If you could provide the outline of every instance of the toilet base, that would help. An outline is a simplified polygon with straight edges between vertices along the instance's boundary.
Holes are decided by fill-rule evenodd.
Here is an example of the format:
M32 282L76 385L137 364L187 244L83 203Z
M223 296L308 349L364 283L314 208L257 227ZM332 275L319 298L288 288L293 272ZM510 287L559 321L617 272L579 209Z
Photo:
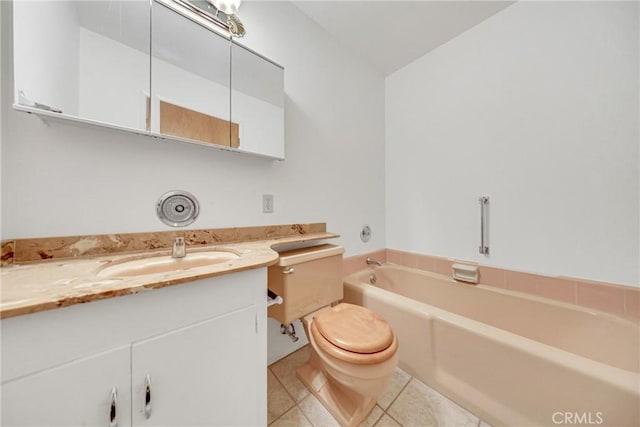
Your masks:
M313 353L309 362L299 367L296 371L296 376L310 391L334 417L338 421L342 427L351 427L358 426L369 414L375 405L376 400L369 397L361 396L333 381L331 381L324 375L322 371L314 366Z

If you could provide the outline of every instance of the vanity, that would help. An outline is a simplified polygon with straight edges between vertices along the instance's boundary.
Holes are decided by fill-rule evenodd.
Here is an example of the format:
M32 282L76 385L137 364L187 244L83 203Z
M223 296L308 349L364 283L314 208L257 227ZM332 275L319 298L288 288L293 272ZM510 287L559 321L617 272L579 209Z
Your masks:
M107 426L172 425L264 425L266 421L266 387L263 370L266 365L265 267L216 278L198 280L188 284L2 320L2 425L103 425Z
M244 235L234 231L231 238L248 240L224 242L224 234L208 230L203 234L219 240L195 246L196 232L189 236L186 260L194 254L190 265L168 260L168 249L88 255L33 262L2 267L2 300L0 307L2 334L2 425L95 425L118 426L156 425L266 425L266 350L267 266L277 263L278 255L271 247L326 239L338 236L324 231L323 225L290 226L280 235L267 227L255 227ZM16 255L22 245L35 253L41 253L46 243L15 241ZM176 232L166 232L164 238L168 245ZM140 269L146 260L151 260L151 270ZM51 251L60 251L51 238ZM119 235L110 240L127 240Z

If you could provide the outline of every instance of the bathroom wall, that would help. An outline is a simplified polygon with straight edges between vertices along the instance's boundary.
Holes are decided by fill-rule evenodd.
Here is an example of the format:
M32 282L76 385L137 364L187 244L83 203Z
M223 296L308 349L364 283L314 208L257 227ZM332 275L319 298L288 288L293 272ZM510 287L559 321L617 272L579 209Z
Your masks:
M258 2L244 1L240 15L248 31L244 43L285 67L286 116L285 120L286 160L281 162L180 143L55 122L44 122L35 116L13 111L11 80L3 78L2 116L2 239L10 238L168 230L155 216L155 203L160 195L168 190L183 189L196 194L201 204L201 217L189 228L205 228L292 223L327 222L328 230L343 235L337 242L345 246L349 255L384 248L384 78L355 57L288 2ZM12 66L8 49L11 45L8 12L10 2L2 2L2 74L9 77ZM275 213L262 214L262 194L274 194ZM365 222L373 228L373 237L367 245L359 241L359 230Z
M387 247L432 255L462 259L516 270L639 285L639 207L640 203L639 164L638 2L518 2L392 75L386 81L386 195ZM489 256L479 255L479 195L490 195Z

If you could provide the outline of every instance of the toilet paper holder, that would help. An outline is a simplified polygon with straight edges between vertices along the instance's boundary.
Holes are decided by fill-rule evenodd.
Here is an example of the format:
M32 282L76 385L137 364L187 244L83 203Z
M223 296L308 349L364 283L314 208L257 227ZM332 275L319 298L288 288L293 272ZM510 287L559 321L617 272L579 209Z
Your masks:
M274 305L278 305L283 303L283 298L275 293L269 289L268 288L267 297L267 307L273 306Z

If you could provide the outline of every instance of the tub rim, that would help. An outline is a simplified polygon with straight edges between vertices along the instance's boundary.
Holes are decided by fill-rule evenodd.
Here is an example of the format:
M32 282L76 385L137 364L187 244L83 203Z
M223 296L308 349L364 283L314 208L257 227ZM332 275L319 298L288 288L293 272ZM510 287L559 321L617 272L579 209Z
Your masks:
M393 263L383 263L383 266L375 266L359 270L343 277L343 283L357 278L367 273L375 273L376 270L385 268L405 270L422 275L445 281L452 285L477 288L492 292L560 307L574 311L579 311L591 315L599 317L603 317L613 321L633 326L640 332L640 322L634 320L627 317L620 316L593 308L583 306L567 302L513 290L501 288L480 283L478 284L470 284L454 280L452 277L439 273ZM364 281L367 285L369 285L369 281Z

